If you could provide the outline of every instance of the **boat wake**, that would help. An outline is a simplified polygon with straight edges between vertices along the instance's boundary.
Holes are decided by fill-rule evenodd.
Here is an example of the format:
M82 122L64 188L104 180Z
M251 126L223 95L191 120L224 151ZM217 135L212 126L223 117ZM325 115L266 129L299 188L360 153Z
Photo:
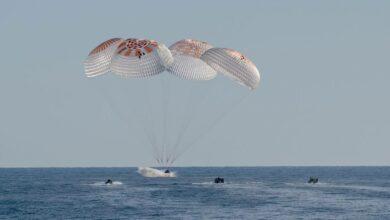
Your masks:
M113 181L112 184L107 184L104 182L97 182L90 185L94 186L115 186L122 185L123 183L119 181Z

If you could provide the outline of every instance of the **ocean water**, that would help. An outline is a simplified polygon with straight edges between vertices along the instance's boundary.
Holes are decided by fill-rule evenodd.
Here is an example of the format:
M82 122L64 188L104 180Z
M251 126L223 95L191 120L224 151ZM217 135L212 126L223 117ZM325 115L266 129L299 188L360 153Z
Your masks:
M390 167L237 167L217 168L172 168L177 172L178 178L145 178L139 175L134 168L25 168L21 169L7 168L0 169L0 219L390 219ZM318 176L319 184L307 184L308 176ZM225 184L214 184L213 179L218 176L225 178ZM105 185L104 181L109 178L114 181L114 185Z

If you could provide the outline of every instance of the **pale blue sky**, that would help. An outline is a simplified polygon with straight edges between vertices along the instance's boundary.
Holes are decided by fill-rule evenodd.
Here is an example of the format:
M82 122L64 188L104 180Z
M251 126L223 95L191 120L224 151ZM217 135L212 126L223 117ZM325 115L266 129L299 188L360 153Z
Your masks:
M82 62L91 49L101 42L112 37L131 37L155 39L168 45L184 38L192 38L207 41L217 46L234 48L246 54L261 70L263 78L260 86L198 143L187 151L176 164L180 166L243 165L390 165L390 104L389 100L390 66L390 1L239 1L7 1L1 1L0 6L0 107L0 166L126 166L153 165L150 150L144 137L123 125L96 88L117 89L117 83L124 85L116 77L92 81L84 77ZM218 78L216 83L224 90L236 86L230 81ZM160 90L150 88L149 92L157 94Z

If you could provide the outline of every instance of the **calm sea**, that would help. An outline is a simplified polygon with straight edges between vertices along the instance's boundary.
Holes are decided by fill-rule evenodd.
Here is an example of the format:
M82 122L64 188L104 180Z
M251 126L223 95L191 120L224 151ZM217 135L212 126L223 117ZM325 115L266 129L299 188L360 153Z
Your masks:
M7 168L0 169L0 219L213 219L217 218L222 219L390 219L390 167L231 167L223 168L205 167L203 168L173 168L178 173L178 178L145 178L139 175L134 168L25 168L21 169ZM307 183L309 176L319 177L319 183L313 185ZM214 184L213 179L218 176L225 178L225 184ZM109 178L114 181L114 185L105 185L104 181Z

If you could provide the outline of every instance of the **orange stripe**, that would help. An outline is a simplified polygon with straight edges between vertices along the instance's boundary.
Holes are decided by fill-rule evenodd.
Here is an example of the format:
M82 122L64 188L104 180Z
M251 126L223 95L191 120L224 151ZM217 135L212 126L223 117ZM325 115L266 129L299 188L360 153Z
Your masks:
M114 43L115 42L121 39L119 38L113 38L115 39L110 39L104 42L99 45L89 53L91 54L89 55L93 54L98 53L104 50Z
M124 52L124 56L128 57L129 55L130 57L131 51L132 53L131 49L127 49L125 53Z
M147 53L151 53L153 50L153 49L147 46L144 47L144 48Z
M120 48L126 45L126 42L121 42L123 43L119 44L118 48Z
M117 51L117 54L122 54L123 51L126 50L126 47L124 47L120 49Z

